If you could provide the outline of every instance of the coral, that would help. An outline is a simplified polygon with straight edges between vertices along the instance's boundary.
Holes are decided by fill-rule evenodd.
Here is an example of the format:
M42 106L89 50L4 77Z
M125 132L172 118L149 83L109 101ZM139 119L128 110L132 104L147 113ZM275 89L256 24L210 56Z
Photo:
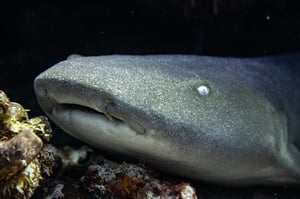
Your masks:
M197 199L195 188L188 183L172 180L165 176L160 175L143 164L131 164L123 162L112 161L101 156L97 150L93 150L85 146L83 146L77 149L67 147L57 148L53 149L56 158L60 159L61 166L60 166L58 174L53 178L48 178L46 182L42 182L41 187L37 189L33 198L45 198L49 199L66 198L81 198L110 199Z
M10 101L4 92L0 90L0 191L0 198L30 198L34 191L39 185L40 180L43 178L42 174L50 175L53 165L50 163L53 156L52 152L45 153L43 140L48 141L51 136L51 128L46 117L38 117L30 119L27 114L28 110L24 109L20 104Z
M195 189L188 183L177 183L165 180L160 180L154 172L142 165L129 164L125 163L121 164L104 159L97 156L96 160L92 161L95 163L89 165L88 169L84 176L81 179L82 186L95 198L109 198L134 199L138 199L142 198L149 199L195 199L197 198Z
M59 150L57 149L54 151L56 156L60 158L63 164L63 167L78 165L81 160L85 160L87 157L88 153L93 151L92 149L84 145L79 148L80 149L75 149L71 147L67 146L64 146L62 150Z
M60 198L64 198L64 195L62 191L64 187L64 184L62 183L57 182L51 186L53 186L53 191L47 196L44 198L50 199L54 198L56 199Z

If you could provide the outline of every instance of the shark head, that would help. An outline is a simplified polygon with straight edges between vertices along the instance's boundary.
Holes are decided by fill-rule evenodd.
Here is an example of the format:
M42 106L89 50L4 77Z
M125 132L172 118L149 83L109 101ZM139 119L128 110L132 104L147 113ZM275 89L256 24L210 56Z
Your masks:
M260 177L262 172L261 165L267 165L273 161L273 149L280 145L285 129L280 116L271 102L256 87L254 77L257 71L245 71L240 60L179 55L149 56L126 56L112 55L96 57L82 57L74 58L61 62L45 71L35 79L34 86L38 102L47 115L62 129L73 136L93 146L98 148L132 156L146 160L167 170L189 177L217 181L230 181ZM264 176L268 176L276 169L265 167ZM256 174L244 172L249 169L257 170ZM261 161L255 165L250 162Z

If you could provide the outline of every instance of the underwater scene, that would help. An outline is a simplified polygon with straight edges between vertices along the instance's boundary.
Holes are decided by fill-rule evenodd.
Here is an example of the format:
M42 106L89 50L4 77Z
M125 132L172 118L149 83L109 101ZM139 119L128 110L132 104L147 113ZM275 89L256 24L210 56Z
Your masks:
M10 1L0 7L0 66L1 70L0 87L0 198L39 198L56 199L60 198L155 199L291 199L300 198L300 37L300 2L296 0L249 0L245 1L205 0L150 0L112 1L105 0L93 2L82 2Z

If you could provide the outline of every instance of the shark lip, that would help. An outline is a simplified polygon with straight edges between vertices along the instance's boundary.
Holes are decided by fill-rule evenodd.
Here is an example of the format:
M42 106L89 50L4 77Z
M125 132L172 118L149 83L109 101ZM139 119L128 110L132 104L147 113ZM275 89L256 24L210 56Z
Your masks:
M120 118L121 117L116 117L109 113L107 113L85 106L77 104L65 103L58 103L60 104L55 104L51 111L50 111L52 115L55 115L55 112L60 111L75 111L84 112L87 114L96 114L100 116L101 116L101 118L105 119L109 122L116 124L114 125L121 124L126 124L126 121Z
M52 119L65 128L64 130L70 133L76 137L80 137L84 134L89 133L90 131L98 133L103 133L107 135L111 135L117 137L129 138L137 135L137 132L133 129L124 121L118 118L111 116L108 118L105 113L93 109L85 106L74 104L69 104L63 103L61 104L55 104L49 113L50 113Z
M52 108L50 111L51 115L52 115L55 117L59 117L57 114L57 113L62 112L68 112L70 116L70 114L79 113L84 113L87 115L95 116L96 115L103 120L104 120L108 123L110 123L113 125L118 125L122 124L123 125L127 125L126 121L120 118L121 117L116 117L106 111L107 110L102 111L98 109L97 110L90 107L78 104L66 103L56 103Z

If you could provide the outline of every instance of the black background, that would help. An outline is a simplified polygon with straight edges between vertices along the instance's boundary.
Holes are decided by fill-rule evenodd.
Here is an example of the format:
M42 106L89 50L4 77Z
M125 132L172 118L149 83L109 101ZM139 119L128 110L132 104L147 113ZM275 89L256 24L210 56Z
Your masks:
M25 108L31 109L31 117L43 114L36 102L32 86L33 78L44 70L58 62L64 60L69 54L93 55L116 54L196 54L203 55L248 57L281 54L299 51L300 47L300 0L245 0L241 1L235 0L135 0L129 1L119 0L80 1L79 2L71 1L7 1L0 6L0 89L5 91L12 101L20 102ZM272 188L266 191L268 197L261 196L259 191L257 198L275 198L279 197ZM62 144L57 140L68 142L60 138L62 134L55 134L53 143ZM296 189L288 190L284 189L283 199L287 191L291 197ZM221 189L224 195L231 196L231 192ZM55 126L55 131L59 130Z

